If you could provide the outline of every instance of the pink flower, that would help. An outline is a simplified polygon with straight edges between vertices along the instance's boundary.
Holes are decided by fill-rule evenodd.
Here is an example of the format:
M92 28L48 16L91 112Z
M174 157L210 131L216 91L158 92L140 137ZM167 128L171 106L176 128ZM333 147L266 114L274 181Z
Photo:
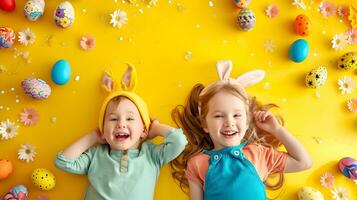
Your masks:
M274 4L270 4L265 11L266 15L270 18L272 18L278 15L279 11L278 7Z
M357 28L351 29L353 28L349 29L346 33L348 37L348 41L350 44L354 44L357 43Z
M337 9L337 12L338 16L344 20L346 22L350 21L348 20L349 14L349 7L345 5L341 5L343 6L339 6Z
M22 113L20 113L20 121L26 126L30 126L36 124L37 122L40 118L37 112L35 111L37 110L31 109L26 109L26 107Z
M335 7L333 2L324 1L320 3L319 10L322 15L326 17L334 15L336 12L336 7Z
M328 173L323 174L320 179L321 185L327 188L332 188L334 185L334 177L331 173L327 172Z
M95 40L92 36L86 35L88 36L83 36L80 41L80 45L82 49L87 51L88 50L92 50L90 49L94 48L95 44Z

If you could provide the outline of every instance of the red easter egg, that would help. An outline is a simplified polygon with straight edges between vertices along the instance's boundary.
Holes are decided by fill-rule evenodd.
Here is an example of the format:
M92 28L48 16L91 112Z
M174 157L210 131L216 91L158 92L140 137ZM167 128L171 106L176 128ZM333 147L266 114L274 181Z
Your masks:
M15 10L16 5L15 0L0 0L0 9L1 9L5 11L11 12L11 11Z
M294 25L294 29L297 34L304 37L309 35L309 34L311 30L311 23L309 18L305 15L298 15L295 20Z

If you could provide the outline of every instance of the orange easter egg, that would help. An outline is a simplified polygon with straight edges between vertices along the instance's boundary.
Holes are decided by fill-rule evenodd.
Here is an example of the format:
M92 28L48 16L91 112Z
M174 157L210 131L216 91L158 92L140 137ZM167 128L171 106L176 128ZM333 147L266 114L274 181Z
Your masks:
M0 180L6 179L12 172L13 170L13 166L11 162L12 161L1 159L0 160Z

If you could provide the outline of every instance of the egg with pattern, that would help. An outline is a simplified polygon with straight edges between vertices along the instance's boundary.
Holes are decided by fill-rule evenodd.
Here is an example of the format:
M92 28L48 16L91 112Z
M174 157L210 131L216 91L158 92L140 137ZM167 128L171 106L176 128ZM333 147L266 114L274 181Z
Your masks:
M344 157L346 158L342 158L339 162L339 168L342 173L344 176L353 180L356 180L357 178L357 160L354 159L350 157Z
M0 48L9 48L14 44L16 37L16 35L13 29L8 27L0 27Z
M44 0L28 0L25 5L24 8L24 13L27 19L31 21L35 21L42 16L44 12L44 8L45 4Z
M311 31L311 27L312 27L310 19L307 17L309 16L303 15L302 14L297 16L294 23L294 27L295 33L299 35L304 37L308 36Z
M299 190L298 195L299 200L324 200L324 198L321 192L320 191L315 189L311 187L303 187L303 188Z
M55 24L59 27L63 28L67 28L71 26L74 22L75 16L74 9L71 3L67 1L64 1L57 6L54 13L54 18Z
M338 65L339 69L348 70L353 70L357 69L357 52L349 52L340 57L340 59L338 61Z
M21 82L22 87L27 95L35 99L39 99L39 100L43 99L47 99L50 95L51 93L51 89L49 85L44 81L38 78L27 78Z
M305 83L307 87L312 88L318 88L324 85L327 79L327 68L322 66L319 67L312 70L306 75L305 79Z
M56 183L56 181L55 177L52 172L44 168L36 168L32 173L31 179L33 184L37 187L42 190L50 190L54 188Z
M240 28L245 31L251 31L255 25L256 23L256 19L255 15L253 11L247 8L244 8L240 10L237 17L237 22Z

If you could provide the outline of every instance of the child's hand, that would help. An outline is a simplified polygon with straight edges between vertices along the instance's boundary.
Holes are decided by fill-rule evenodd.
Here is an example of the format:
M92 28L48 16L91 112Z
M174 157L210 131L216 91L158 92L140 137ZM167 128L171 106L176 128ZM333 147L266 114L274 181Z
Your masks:
M95 136L97 143L102 144L103 144L107 143L103 135L104 134L101 134L100 130L97 128L96 130L92 131L92 134L95 135Z
M146 138L151 139L152 139L156 137L158 132L157 133L157 129L160 124L158 120L156 119L151 119L151 123L149 128L148 137Z
M272 113L265 111L256 111L258 112L254 112L254 117L257 127L265 131L273 134L277 132L277 131L281 126L278 121L273 115Z

